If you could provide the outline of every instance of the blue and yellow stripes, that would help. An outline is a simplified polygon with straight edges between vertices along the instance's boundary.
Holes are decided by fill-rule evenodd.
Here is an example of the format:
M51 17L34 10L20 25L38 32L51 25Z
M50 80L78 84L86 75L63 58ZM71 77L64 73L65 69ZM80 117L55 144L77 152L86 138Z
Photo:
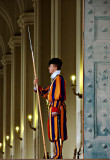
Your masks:
M45 88L43 88L39 86L39 92L43 97L47 98L50 104L49 108L49 112L48 129L48 133L49 139L50 141L54 141L59 140L59 136L58 123L58 119L57 114L60 114L60 124L61 140L63 141L67 139L67 135L66 118L66 107L64 102L66 98L66 84L64 78L60 75L59 75L55 77L50 85L51 86L49 86ZM52 112L56 112L57 113L56 116L53 117L52 114Z
M39 94L44 97L47 98L48 93L50 86L44 88L39 86L38 85Z
M50 89L48 94L48 98L49 102L51 102L57 100L64 101L66 99L66 95L65 86L66 85L64 79L61 75L58 75L53 81L50 87Z
M60 145L60 141L58 140L54 142L55 144L55 154L53 158L54 159L62 159L62 151L63 143L62 141L62 145Z
M58 124L58 119L57 115L53 117L52 116L52 107L50 107L50 112L49 123L50 129L49 127L50 138L49 136L50 141L55 141L59 139L59 135ZM63 105L59 106L61 107L60 114L60 123L61 137L62 142L63 141L67 139L67 134L66 119L66 108L64 103Z

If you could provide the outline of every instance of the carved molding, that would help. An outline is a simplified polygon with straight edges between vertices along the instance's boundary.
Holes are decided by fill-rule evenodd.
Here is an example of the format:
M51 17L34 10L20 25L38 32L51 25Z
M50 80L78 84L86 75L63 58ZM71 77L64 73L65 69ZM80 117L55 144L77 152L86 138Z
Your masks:
M10 55L4 55L2 58L1 62L3 66L6 66L7 64L11 64L11 62L12 56Z
M34 22L34 12L29 12L21 14L17 22L18 22L18 24L20 28L24 28L26 25L32 25Z
M13 50L15 46L20 46L21 44L21 36L12 36L10 39L8 44L11 50Z

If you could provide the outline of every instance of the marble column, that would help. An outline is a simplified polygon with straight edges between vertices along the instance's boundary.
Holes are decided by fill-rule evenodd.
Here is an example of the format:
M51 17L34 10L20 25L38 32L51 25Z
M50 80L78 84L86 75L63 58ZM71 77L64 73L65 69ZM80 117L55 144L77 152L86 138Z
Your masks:
M51 0L51 57L57 57L61 58L61 0Z
M83 58L82 47L81 28L81 0L77 0L76 3L76 78L77 76L76 81L77 79L76 83L77 85L76 92L83 93ZM81 158L83 158L83 99L79 99L77 96L76 101L76 127L77 125L76 132L76 136L77 134L76 141L77 149L78 151L80 147L81 148L80 157Z
M13 157L10 157L10 153L12 149L13 148L9 148L8 144L13 145L11 144L10 143L10 139L8 143L6 143L6 135L9 135L10 137L10 118L11 102L11 55L4 55L2 58L1 63L2 61L3 69L3 74L4 72L3 80L4 78L3 83L3 92L4 90L3 95L3 151L4 153L3 158L5 159L9 159Z
M40 82L41 76L40 78L41 72L41 48L40 50L41 42L41 37L40 32L41 34L40 25L40 0L31 0L33 1L34 11L34 55L36 67L36 73L39 80ZM37 98L36 93L34 93L33 98L33 123L36 128L36 132L37 131L34 135L33 137L34 143L34 158L36 159L40 158L39 155L40 154L39 151L39 146L40 148L39 141L39 133L40 135L39 128L40 124L39 117L38 102Z
M33 69L31 53L29 40L28 31L28 25L30 29L31 39L31 41L34 48L33 38L34 32L34 13L32 12L28 13L28 12L25 13L21 14L18 21L19 26L21 29L21 101L20 116L20 120L21 136L23 139L21 142L21 158L26 159L30 159L34 158L33 137L33 133L32 129L30 129L28 124L27 122L27 118L28 114L33 114Z
M2 133L3 127L3 69L0 69L0 143L4 143L2 142L3 140L3 131ZM3 155L1 153L0 155L0 159L3 159ZM2 150L2 149L1 148L1 150Z
M17 139L17 135L18 137L20 136L15 134L15 126L20 126L20 81L21 65L21 36L12 36L9 41L9 46L11 50L12 56L11 74L11 120L10 137L10 142L13 146L11 154L12 158L16 158L16 159L20 158L20 143L18 139Z

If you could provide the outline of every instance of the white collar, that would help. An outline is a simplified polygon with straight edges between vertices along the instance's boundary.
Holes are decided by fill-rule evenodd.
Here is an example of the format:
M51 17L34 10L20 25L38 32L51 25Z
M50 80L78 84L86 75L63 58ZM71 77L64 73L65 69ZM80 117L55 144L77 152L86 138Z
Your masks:
M61 73L61 70L58 70L56 71L52 74L50 78L54 79L55 77Z

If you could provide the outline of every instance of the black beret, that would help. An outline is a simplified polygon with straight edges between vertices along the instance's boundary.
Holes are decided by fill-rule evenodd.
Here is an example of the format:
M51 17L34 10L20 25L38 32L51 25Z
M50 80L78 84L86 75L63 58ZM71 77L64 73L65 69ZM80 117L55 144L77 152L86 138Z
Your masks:
M57 58L53 58L49 61L48 65L50 66L50 64L54 64L62 66L62 62L61 59Z

